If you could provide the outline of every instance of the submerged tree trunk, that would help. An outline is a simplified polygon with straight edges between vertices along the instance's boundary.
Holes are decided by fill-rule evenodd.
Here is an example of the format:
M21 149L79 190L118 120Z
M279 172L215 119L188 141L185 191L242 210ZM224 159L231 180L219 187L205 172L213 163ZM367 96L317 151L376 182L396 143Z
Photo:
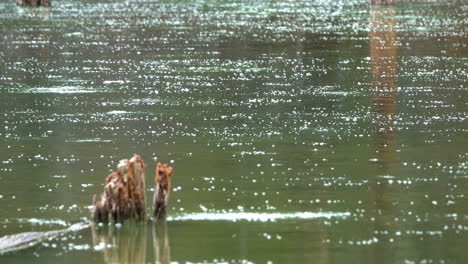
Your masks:
M144 220L146 215L145 180L145 165L142 158L136 154L129 160L121 160L117 167L116 171L106 177L104 191L99 202L94 199L94 206L93 219L97 222L105 222L109 221L118 222L122 222L128 219L140 220Z
M18 0L16 1L17 5L24 6L51 6L51 0Z
M69 227L65 229L48 231L42 232L27 232L10 235L5 236L0 238L0 255L8 252L15 251L27 248L35 245L44 240L49 239L56 236L71 232L75 232L89 227L91 225L86 222L80 222Z
M156 169L155 184L155 189L153 203L153 215L155 219L160 219L165 217L167 210L167 206L169 198L170 189L171 183L172 167L168 167L166 163L162 165L159 162Z

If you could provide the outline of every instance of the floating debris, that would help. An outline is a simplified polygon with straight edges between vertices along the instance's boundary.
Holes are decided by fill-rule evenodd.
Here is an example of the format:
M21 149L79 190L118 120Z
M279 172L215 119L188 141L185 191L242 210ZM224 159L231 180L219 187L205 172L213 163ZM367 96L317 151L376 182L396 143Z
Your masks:
M284 213L272 213L250 212L205 212L203 213L196 213L176 216L167 218L168 221L230 221L234 222L239 221L262 222L274 222L278 220L297 219L334 218L344 218L348 217L352 214L348 212L306 212Z

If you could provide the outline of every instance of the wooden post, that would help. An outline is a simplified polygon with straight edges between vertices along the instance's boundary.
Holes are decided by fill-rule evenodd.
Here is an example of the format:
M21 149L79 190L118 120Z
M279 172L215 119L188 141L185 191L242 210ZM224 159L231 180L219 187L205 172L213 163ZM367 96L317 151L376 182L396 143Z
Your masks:
M16 0L17 5L24 6L47 6L47 7L51 6L51 0Z
M94 197L94 206L93 219L97 222L108 222L106 221L122 222L128 219L140 220L144 220L146 215L145 180L145 165L142 158L135 154L130 160L121 160L117 167L116 171L107 176L105 183L104 192L101 196L100 201L96 201L96 197Z
M156 184L155 189L153 203L153 215L155 219L160 219L165 217L167 210L167 206L169 198L170 189L171 183L171 177L173 169L165 164L161 165L159 162L156 169L155 184Z

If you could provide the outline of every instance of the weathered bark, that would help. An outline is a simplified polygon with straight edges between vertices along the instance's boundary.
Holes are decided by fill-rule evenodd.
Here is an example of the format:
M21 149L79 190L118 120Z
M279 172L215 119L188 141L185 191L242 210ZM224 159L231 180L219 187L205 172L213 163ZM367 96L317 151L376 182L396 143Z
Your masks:
M135 154L130 160L121 160L117 167L116 171L107 176L105 182L104 191L99 202L94 199L94 208L93 217L96 222L105 222L109 221L118 222L122 222L128 219L141 220L145 220L146 210L145 185L145 165L142 158Z
M167 212L167 206L169 198L170 189L171 183L171 177L173 169L165 164L161 165L159 162L156 169L155 184L155 189L153 203L153 215L155 219L159 219L164 218Z
M18 0L16 1L17 5L24 6L51 6L51 0Z

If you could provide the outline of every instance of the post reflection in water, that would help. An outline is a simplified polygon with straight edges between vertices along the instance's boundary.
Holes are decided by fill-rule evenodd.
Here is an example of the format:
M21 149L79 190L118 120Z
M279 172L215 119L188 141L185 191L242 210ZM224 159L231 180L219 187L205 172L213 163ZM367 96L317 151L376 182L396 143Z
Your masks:
M162 221L164 222L159 222L152 225L153 244L154 250L154 259L156 263L165 264L171 263L171 254L169 242L169 238L167 225L166 221Z
M397 91L396 86L397 64L397 59L396 33L395 29L396 25L395 9L391 7L373 7L370 12L371 16L370 46L371 66L371 78L372 76L371 89L373 94L372 99L372 108L374 112L374 131L373 135L376 152L379 163L379 174L384 175L388 175L391 171L395 162L395 130L394 125L397 106Z
M380 243L375 244L370 257L370 262L375 263L384 260L390 261L395 260L394 252L389 244L392 243L392 237L382 234L394 234L397 227L394 219L399 214L393 203L397 197L397 190L391 179L395 178L396 150L395 144L396 131L394 124L397 108L397 86L396 82L398 59L397 55L396 10L390 6L372 6L370 12L370 31L369 35L370 43L371 71L371 85L373 121L373 150L372 157L376 159L376 171L372 172L373 178L369 179L370 185L371 200L375 205L375 224L373 232L379 239Z
M93 226L92 232L94 248L103 252L105 263L146 263L151 262L164 264L171 262L169 241L167 223L155 223L149 222L147 223L126 223L118 228L114 225L105 226L101 227ZM154 260L147 260L147 241L152 241L154 248ZM152 240L149 236L148 228L152 228ZM150 227L147 225L153 225Z

